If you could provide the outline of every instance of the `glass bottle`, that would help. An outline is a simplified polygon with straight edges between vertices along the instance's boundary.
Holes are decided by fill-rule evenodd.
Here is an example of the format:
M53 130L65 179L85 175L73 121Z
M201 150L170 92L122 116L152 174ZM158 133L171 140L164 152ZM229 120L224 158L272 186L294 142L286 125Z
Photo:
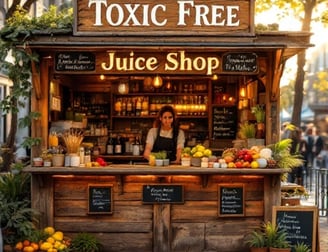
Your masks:
M118 135L115 143L114 150L114 154L122 154L122 143L120 135Z
M132 151L134 156L139 156L140 154L140 144L139 137L135 137L135 139L133 145L133 151Z
M112 136L112 134L110 134L110 135L107 142L106 149L106 153L109 155L113 155L114 153L114 140Z

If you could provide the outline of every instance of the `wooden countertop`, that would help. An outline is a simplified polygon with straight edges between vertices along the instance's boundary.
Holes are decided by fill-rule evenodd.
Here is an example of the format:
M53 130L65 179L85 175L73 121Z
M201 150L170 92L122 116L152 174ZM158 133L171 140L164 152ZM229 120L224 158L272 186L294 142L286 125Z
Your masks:
M31 166L24 168L24 172L35 174L42 174L49 175L53 174L60 175L67 175L71 174L84 175L217 175L263 175L276 174L276 175L284 173L284 169L246 169L248 168L241 169L231 168L227 169L221 168L210 168L190 167L186 167L179 165L171 165L163 167L152 166L146 165L136 164L132 165L124 164L114 164L109 166L101 167L94 167L90 168L82 167L35 167Z

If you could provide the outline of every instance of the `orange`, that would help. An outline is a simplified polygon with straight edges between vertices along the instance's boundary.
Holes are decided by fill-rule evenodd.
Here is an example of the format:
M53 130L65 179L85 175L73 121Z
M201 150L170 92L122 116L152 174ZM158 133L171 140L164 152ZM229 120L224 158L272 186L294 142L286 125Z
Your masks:
M34 250L35 249L31 246L25 246L23 250L25 252L33 252Z
M18 242L15 247L16 250L22 250L23 248L23 243L22 242Z
M31 248L32 246L34 250L37 251L39 249L39 245L37 243L33 242L31 244Z
M24 240L23 243L24 248L25 246L29 246L30 245L30 241L28 240Z

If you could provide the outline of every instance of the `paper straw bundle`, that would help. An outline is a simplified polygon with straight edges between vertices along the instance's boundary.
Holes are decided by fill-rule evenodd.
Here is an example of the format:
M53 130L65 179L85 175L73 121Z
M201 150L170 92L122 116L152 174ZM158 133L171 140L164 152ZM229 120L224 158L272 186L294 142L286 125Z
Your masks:
M63 134L63 139L65 143L67 149L67 153L78 153L79 149L80 146L83 140L83 132L80 130L72 129Z

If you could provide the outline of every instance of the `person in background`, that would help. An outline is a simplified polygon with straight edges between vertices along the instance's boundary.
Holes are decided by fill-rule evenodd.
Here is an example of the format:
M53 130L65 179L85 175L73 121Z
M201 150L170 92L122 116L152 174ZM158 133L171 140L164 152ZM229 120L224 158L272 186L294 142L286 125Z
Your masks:
M305 129L305 135L304 133L303 140L304 140L306 144L306 149L302 152L304 152L305 163L304 165L305 171L305 175L308 176L310 175L310 171L312 167L313 163L313 154L312 152L314 139L313 138L313 131L312 127Z
M316 128L314 128L313 144L312 148L313 162L313 167L320 168L320 158L318 157L322 150L323 150L324 146L324 142L322 136L320 135L320 131Z
M301 155L304 160L304 153L301 151L306 149L306 143L304 139L302 137L302 132L299 128L295 128L294 130L290 132L290 137L292 141L290 152L292 154L297 154ZM303 185L303 171L304 167L302 164L301 166L293 168L291 172L288 175L288 182L292 183L296 183L300 185Z
M144 153L144 157L148 160L151 153L154 152L166 151L171 163L180 163L182 149L184 148L185 138L184 132L179 127L176 117L176 113L173 107L168 105L164 105L160 110L157 118L155 122L154 127L149 130L147 135Z

